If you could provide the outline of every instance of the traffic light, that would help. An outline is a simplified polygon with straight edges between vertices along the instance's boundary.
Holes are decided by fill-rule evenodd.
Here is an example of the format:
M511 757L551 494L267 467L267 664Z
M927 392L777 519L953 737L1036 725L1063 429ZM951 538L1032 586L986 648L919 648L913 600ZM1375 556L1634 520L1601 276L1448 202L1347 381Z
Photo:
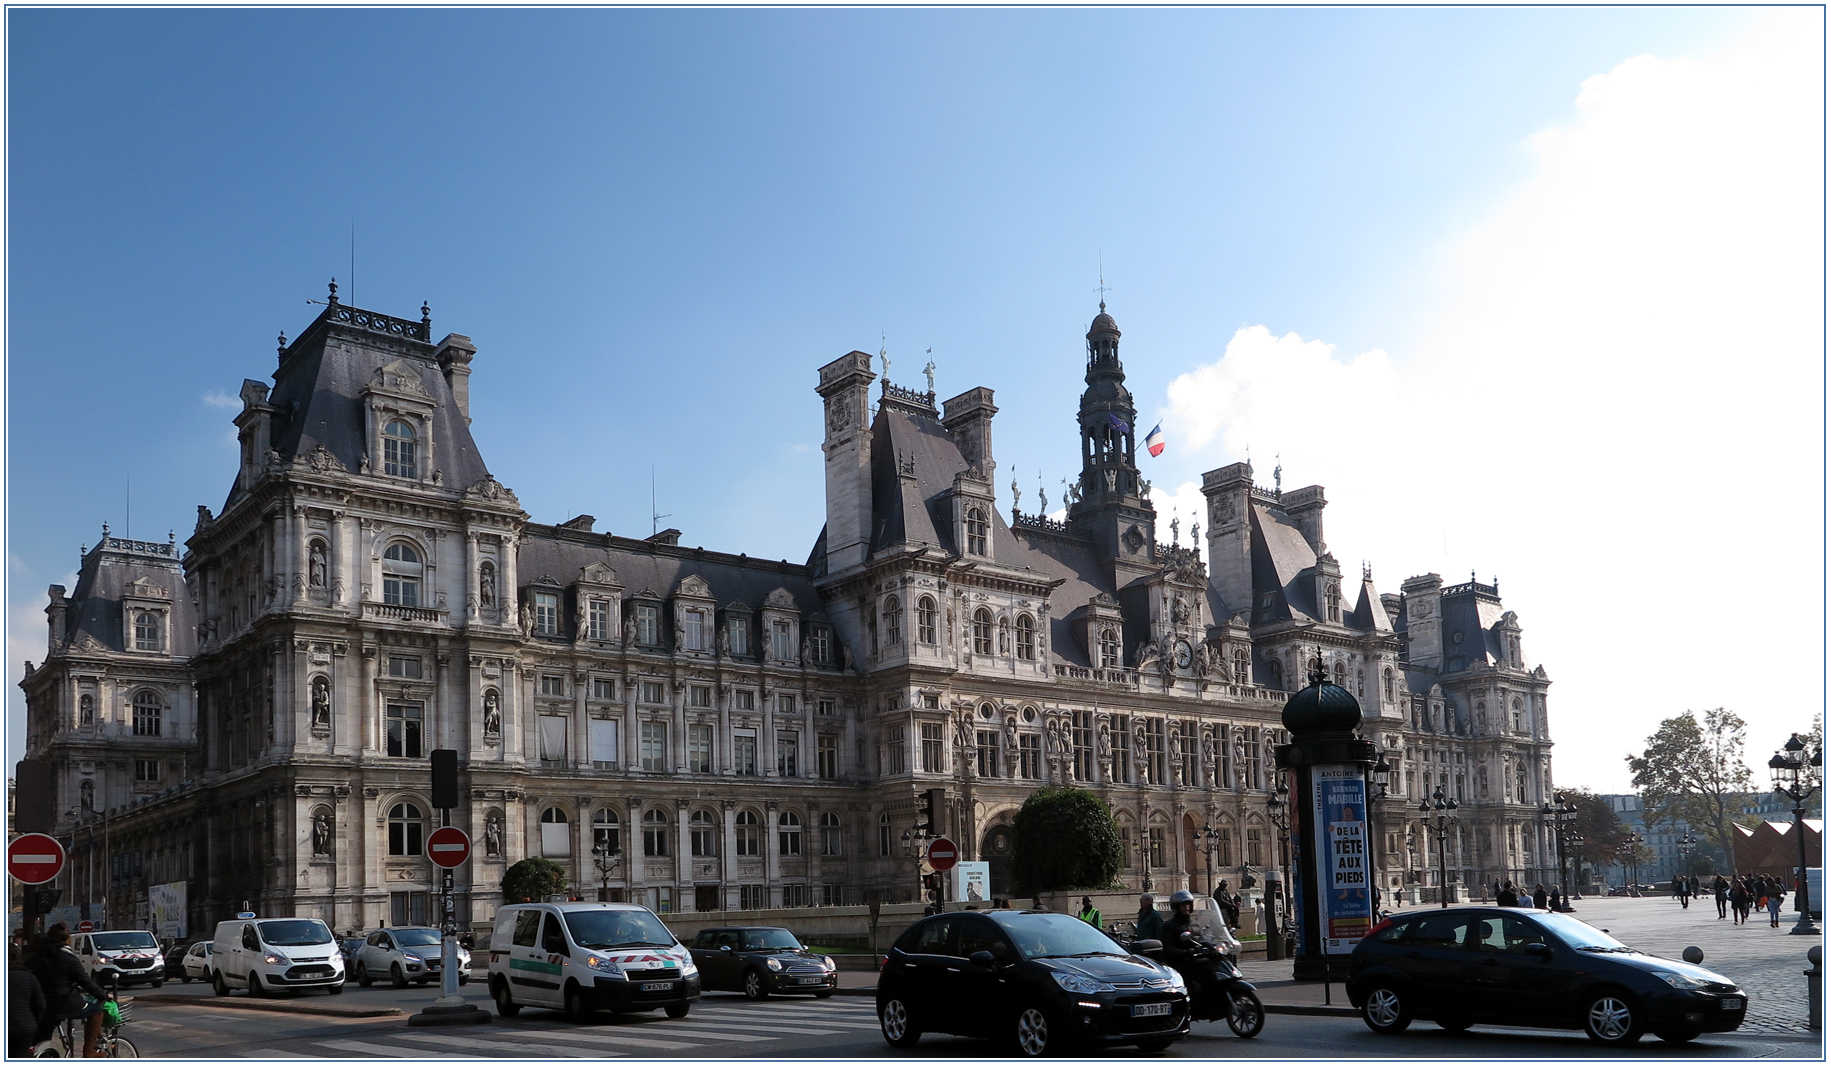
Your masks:
M920 806L917 817L915 828L918 835L935 836L937 832L936 813L936 791L931 790L922 794L920 798Z

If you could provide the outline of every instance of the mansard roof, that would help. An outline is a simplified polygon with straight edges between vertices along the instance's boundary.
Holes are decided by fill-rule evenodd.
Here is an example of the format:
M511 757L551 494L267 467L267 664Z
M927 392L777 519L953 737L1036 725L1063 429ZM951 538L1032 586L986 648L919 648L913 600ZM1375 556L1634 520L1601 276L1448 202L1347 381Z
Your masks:
M670 545L605 533L591 533L532 523L527 528L529 539L521 550L518 563L522 576L546 574L577 575L591 563L606 563L615 570L620 583L628 590L675 590L687 577L698 576L709 586L711 597L718 603L765 604L776 589L786 589L799 612L810 615L822 607L805 566Z
M951 506L945 496L953 489L956 476L969 468L950 432L935 419L893 405L881 405L873 426L872 477L873 507L870 553L905 544L928 544L955 554L962 549L954 543ZM1020 551L1005 520L993 505L989 510L992 557L1000 563L1011 563ZM913 480L903 477L903 470L913 470Z
M1505 612L1498 595L1498 587L1472 582L1444 588L1440 601L1442 652L1446 671L1450 672L1506 662L1506 653L1495 630Z
M175 544L135 541L104 535L102 541L82 557L75 590L67 599L64 637L79 649L87 636L107 651L128 651L128 638L124 621L123 598L133 596L169 604L169 655L186 658L196 652L196 620Z

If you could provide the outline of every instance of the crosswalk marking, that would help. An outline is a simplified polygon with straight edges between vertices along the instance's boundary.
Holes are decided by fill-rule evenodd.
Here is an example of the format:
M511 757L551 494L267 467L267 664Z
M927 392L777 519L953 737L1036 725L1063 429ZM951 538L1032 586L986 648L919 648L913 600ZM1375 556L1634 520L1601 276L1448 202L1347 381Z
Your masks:
M802 1027L785 1027L753 1024L728 1017L721 1017L713 1021L722 1023L729 1022L735 1025L742 1025L745 1029L769 1033L829 1035L850 1030L864 1029L873 1030L877 1029L876 1024L818 1021Z
M541 1037L616 1045L628 1045L641 1048L651 1048L672 1051L702 1047L702 1043L697 1041L676 1041L660 1039L655 1037L641 1037L621 1032L617 1028L599 1028L586 1029L522 1030L511 1031L517 1035L537 1035ZM725 1035L709 1035L716 1038Z
M320 1046L348 1052L359 1052L393 1058L425 1058L425 1054L422 1050L351 1040L315 1042ZM440 1058L463 1059L476 1059L489 1057L446 1054Z
M243 1058L276 1059L309 1058L324 1058L308 1053L275 1049L256 1049L244 1054Z
M521 1053L525 1055L567 1058L620 1056L625 1054L620 1051L574 1048L553 1044L485 1039L478 1037L462 1038L429 1033L405 1032L396 1036L403 1039L466 1049Z
M777 1037L720 1031L712 1031L681 1028L672 1023L650 1022L651 1023L630 1024L622 1026L618 1032L641 1032L653 1031L658 1034L694 1038L704 1038L728 1041L776 1041Z

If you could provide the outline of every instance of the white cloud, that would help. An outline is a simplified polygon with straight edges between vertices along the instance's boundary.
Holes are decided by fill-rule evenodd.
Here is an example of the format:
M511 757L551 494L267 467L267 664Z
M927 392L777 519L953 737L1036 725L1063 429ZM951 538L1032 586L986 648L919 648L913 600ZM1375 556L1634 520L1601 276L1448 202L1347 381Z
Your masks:
M237 397L220 390L212 390L202 395L201 399L204 404L209 407L227 410L238 410L243 406L241 400Z
M1341 358L1330 344L1255 327L1236 332L1222 357L1171 384L1172 427L1213 466L1240 458L1250 443L1261 484L1281 452L1289 486L1320 481L1329 492L1327 541L1344 563L1371 557L1382 589L1428 569L1457 581L1471 566L1502 579L1504 594L1527 628L1527 656L1552 673L1559 781L1625 789L1621 757L1671 714L1725 704L1748 718L1753 761L1808 722L1818 699L1799 700L1800 673L1817 694L1823 659L1822 12L1796 9L1765 16L1721 52L1694 60L1639 56L1583 83L1571 118L1530 138L1535 170L1484 222L1444 246L1441 280L1415 351Z

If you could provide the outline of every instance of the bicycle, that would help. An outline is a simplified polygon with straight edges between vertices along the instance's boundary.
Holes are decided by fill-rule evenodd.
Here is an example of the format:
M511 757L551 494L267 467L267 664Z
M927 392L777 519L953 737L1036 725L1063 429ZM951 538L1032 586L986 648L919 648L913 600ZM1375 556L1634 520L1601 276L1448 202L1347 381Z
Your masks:
M83 1036L75 1018L61 1019L52 1036L34 1047L33 1058L75 1058L82 1045ZM120 1027L132 1019L132 1001L116 1001L120 1024L104 1024L96 1046L101 1057L139 1058L139 1051L130 1039L119 1036Z

